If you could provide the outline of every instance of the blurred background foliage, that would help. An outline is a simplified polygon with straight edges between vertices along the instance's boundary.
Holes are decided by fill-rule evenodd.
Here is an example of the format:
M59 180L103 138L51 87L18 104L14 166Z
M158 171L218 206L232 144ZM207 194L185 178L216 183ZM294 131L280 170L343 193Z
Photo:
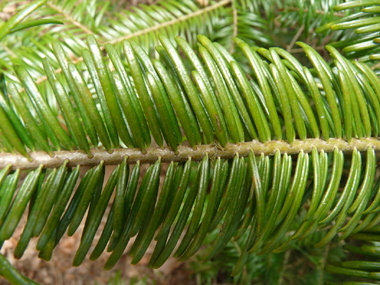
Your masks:
M153 57L159 57L153 47L158 44L156 35L163 32L172 38L177 35L184 37L192 46L196 46L196 35L203 34L227 48L238 58L239 51L235 51L232 38L238 36L250 45L263 47L278 46L286 49L296 56L301 50L294 44L298 40L304 41L318 50L322 50L325 44L351 37L353 32L345 30L332 32L329 30L319 34L314 33L316 28L342 17L351 12L333 13L332 8L343 0L304 1L300 0L233 0L209 1L181 0L144 1L70 0L52 0L35 12L29 19L36 19L50 17L60 21L65 25L45 25L11 34L4 39L0 46L0 72L4 73L10 80L17 81L12 71L12 65L24 65L39 84L45 81L41 58L46 56L59 74L58 64L50 48L53 41L58 40L62 42L71 59L76 63L82 62L81 49L85 47L85 37L90 34L94 35L101 45L108 43L118 43L125 39L133 38ZM3 1L2 6L14 6L21 10L26 1ZM7 19L3 16L2 21Z

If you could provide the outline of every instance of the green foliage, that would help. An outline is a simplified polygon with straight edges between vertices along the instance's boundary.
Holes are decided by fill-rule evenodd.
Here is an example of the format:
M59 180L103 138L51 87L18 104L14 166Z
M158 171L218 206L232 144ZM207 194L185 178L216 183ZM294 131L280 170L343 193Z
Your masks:
M320 34L315 33L316 29L332 21L340 19L345 14L334 13L333 8L344 1L340 0L326 1L327 0L313 1L286 0L278 3L278 8L280 11L280 15L275 20L278 25L283 28L280 30L285 33L289 33L293 36L294 32L298 32L302 38L314 43L316 46L325 45L330 42L335 42L343 38L348 38L352 36L352 34L340 32L338 33L327 32Z
M377 53L379 50L378 42L379 42L378 35L380 17L378 16L379 8L374 1L353 1L348 3L343 3L334 7L334 11L340 12L342 11L346 11L346 15L340 19L327 23L319 27L315 32L323 32L330 29L332 31L343 31L347 30L351 32L351 36L331 44L335 47L342 49L348 59L358 58L362 61L376 60L380 58Z
M49 2L40 15L51 14L54 9L60 16L56 19L72 25L50 28L41 38L42 42L37 44L32 32L15 34L36 47L21 57L22 46L13 50L17 57L13 74L10 63L3 69L8 83L0 93L0 164L0 242L10 239L29 203L28 219L14 253L16 258L21 258L31 238L38 237L37 249L41 258L48 261L64 234L73 235L82 223L86 224L72 265L79 266L88 254L97 231L102 230L102 235L89 256L94 261L106 250L111 253L104 267L108 271L119 261L132 237L136 237L129 252L133 265L139 262L152 242L157 242L148 267L159 268L172 255L182 261L189 259L197 278L209 283L223 271L232 275L230 282L249 284L253 279L272 284L297 277L285 274L285 264L295 251L301 253L316 270L307 273L320 283L333 277L322 272L327 261L326 271L379 280L378 276L366 262L340 264L338 242L349 238L377 240L376 230L380 217L380 179L376 178L378 142L380 123L380 80L366 63L346 59L331 44L325 47L333 60L324 58L308 44L297 41L309 61L305 66L286 49L258 47L271 44L272 38L264 32L272 29L259 13L267 13L270 20L275 2L258 2L258 7L247 1L217 2L203 8L188 0L180 3L166 0L151 6L141 6L118 14L111 4L84 1L77 5L74 1ZM323 24L334 29L328 22L338 17L324 1L314 4L289 1L285 8L278 4L284 22L301 24L308 38L318 39L312 29ZM105 182L105 165L114 162L106 160L121 148L138 152L137 163L130 169L132 152L123 158ZM17 273L1 255L0 274L24 284L31 282ZM91 167L81 179L79 172L85 162L75 162L75 154L87 154ZM4 35L37 22L32 20L18 26L5 23L0 30ZM343 42L350 33L325 31L323 26L318 31ZM50 160L64 156L62 163L47 169L42 157ZM110 202L112 206L104 228L98 228ZM20 188L16 191L22 169L29 170ZM152 163L140 176L142 160ZM201 146L209 149L200 155L192 155ZM354 265L366 270L359 273L350 269ZM164 176L160 182L161 171L170 160ZM48 57L36 59L43 51ZM252 32L246 27L254 27L261 30ZM37 77L47 77L44 85ZM263 152L272 145L270 155ZM331 245L333 258L328 259ZM270 276L269 270L279 272ZM100 163L90 162L95 157Z
M55 24L59 23L62 24L61 22L54 20L37 20L27 21L23 23L19 23L22 21L33 12L40 7L45 4L46 0L42 1L36 1L28 5L12 17L6 22L1 25L0 30L0 41L2 41L4 37L12 33L32 27L47 24Z
M107 43L120 43L125 39L132 38L139 43L146 52L151 56L157 55L154 48L158 41L157 37L158 33L164 33L172 39L178 35L184 37L194 48L196 44L196 35L204 34L219 42L229 49L232 41L234 20L230 7L225 7L232 1L224 1L220 3L211 1L209 5L204 7L191 0L176 1L168 0L159 1L156 5L141 5L127 9L122 8L107 1L98 1L92 0L80 1L55 0L49 2L35 13L35 18L51 15L57 20L66 23L62 26L55 26L49 29L43 27L16 34L9 36L3 44L7 48L2 50L0 46L1 59L0 64L0 70L13 80L17 81L10 69L12 65L22 65L27 67L32 76L39 83L45 82L46 79L40 57L48 57L54 69L59 73L59 65L51 52L50 47L54 41L60 40L65 51L74 62L83 61L82 50L86 45L86 37L94 34L103 47ZM268 34L268 22L254 13L246 10L251 7L240 6L237 0L238 15L238 31L244 32L244 36L251 43L270 45L272 41Z
M84 61L92 82L88 84L74 63L70 63L60 43L54 42L53 51L63 72L65 81L55 76L49 61L44 58L43 63L50 87L50 94L58 104L60 110L51 109L47 100L49 94L41 92L25 67L16 67L16 73L25 93L21 95L13 83L8 84L9 99L2 93L3 123L0 127L2 134L1 145L4 150L11 152L16 151L28 157L27 150L84 150L91 157L90 146L98 147L99 143L110 152L122 143L129 147L139 148L144 152L151 144L150 131L160 148L166 143L175 153L186 138L193 148L198 144L208 144L215 141L224 148L227 144L255 140L263 142L286 139L291 145L296 138L303 140L310 138L343 138L350 143L352 138L378 137L380 121L380 107L379 98L380 82L372 70L362 63L349 61L331 46L325 46L335 60L334 66L329 66L323 58L308 45L299 42L315 69L310 70L300 64L291 54L280 48L252 48L239 38L235 39L237 46L243 51L254 78L246 77L240 64L220 45L212 42L204 36L199 35L199 58L182 37L176 37L177 49L163 33L160 37L161 46L156 47L162 59L152 61L140 46L133 40L123 41L123 52L128 68L123 65L121 57L111 44L105 45L109 58L104 58L93 36L87 37L87 49L83 49ZM180 48L192 66L185 66L179 55ZM107 68L106 60L112 62L114 70ZM62 122L55 116L62 113ZM195 84L190 79L191 68ZM180 125L186 137L182 138ZM318 85L324 87L320 92ZM75 101L70 101L70 94Z

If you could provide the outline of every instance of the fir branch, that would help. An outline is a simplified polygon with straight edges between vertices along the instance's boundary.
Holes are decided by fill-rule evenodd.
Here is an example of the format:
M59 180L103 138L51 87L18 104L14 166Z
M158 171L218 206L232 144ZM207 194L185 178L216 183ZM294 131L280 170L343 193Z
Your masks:
M204 14L217 9L223 6L230 4L232 0L224 0L222 1L217 3L189 14L179 17L176 19L160 24L142 30L128 35L123 36L111 41L105 43L107 43L114 44L123 41L123 40L132 38L146 34L173 25L190 19Z
M336 147L341 151L351 153L355 148L359 151L366 151L370 146L375 150L380 150L380 140L373 138L352 139L350 143L342 139L331 138L327 141L320 139L306 139L305 141L295 140L292 145L284 141L270 141L263 143L257 141L247 142L242 142L238 144L228 143L224 149L215 144L203 145L199 145L194 149L188 146L178 146L178 154L168 147L161 148L157 147L148 147L145 154L139 149L131 148L123 148L113 149L111 154L104 149L92 149L91 153L94 157L89 157L84 151L78 150L72 152L68 151L54 151L52 157L46 152L38 151L29 153L30 157L34 160L30 161L25 157L19 154L3 153L0 154L0 168L5 168L7 165L12 164L12 169L37 169L41 164L46 168L56 168L63 165L64 161L69 160L67 167L74 167L78 165L85 166L98 166L102 160L105 165L117 165L122 163L125 156L127 156L129 165L138 162L143 163L155 163L160 157L162 162L185 162L190 158L194 161L201 161L207 155L212 158L232 159L238 153L240 157L248 157L251 150L257 155L273 155L278 151L282 154L297 154L301 152L308 153L312 152L314 146L318 151L333 152Z
M140 30L136 32L122 36L110 41L104 41L104 45L101 45L100 48L103 51L105 48L105 43L114 44L122 42L124 40L134 38L145 35L152 32L186 21L193 18L198 17L227 5L231 3L232 0L224 0L203 8L199 10L166 22L155 25L146 29ZM72 17L57 6L53 4L49 3L48 6L60 13L70 22L88 34L94 35L93 32ZM42 76L36 79L36 83L39 84L44 82L48 79L46 76ZM71 60L76 64L83 61L83 57L78 57ZM63 69L59 68L54 71L55 74L60 74ZM21 87L18 91L21 92L25 90ZM102 40L101 38L97 40Z
M50 2L48 2L47 5L51 8L56 11L63 16L64 16L67 21L70 22L77 27L83 31L87 34L95 35L94 34L90 29L89 29L83 25L79 22L74 19L71 15L67 14L64 10L59 7L55 5Z

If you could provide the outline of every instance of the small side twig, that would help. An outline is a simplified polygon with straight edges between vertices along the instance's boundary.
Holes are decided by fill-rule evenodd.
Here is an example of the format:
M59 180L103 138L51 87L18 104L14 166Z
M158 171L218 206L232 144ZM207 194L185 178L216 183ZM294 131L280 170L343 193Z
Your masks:
M295 43L298 39L302 33L304 29L304 25L303 23L301 27L300 27L295 35L292 40L290 44L288 45L287 50L289 53L293 47Z
M318 285L323 285L324 283L324 267L325 267L328 256L330 249L331 243L328 243L325 249L322 261L320 267L319 278Z
M87 34L95 35L94 34L90 29L89 29L83 25L79 22L75 20L72 16L68 14L59 7L49 2L50 3L47 3L48 6L56 11L62 15L70 22L77 27L83 31Z
M288 52L292 54L304 52L304 49L302 48L296 48L298 49L293 49L289 51ZM323 46L318 46L314 48L317 51L321 51L325 49L325 47Z

